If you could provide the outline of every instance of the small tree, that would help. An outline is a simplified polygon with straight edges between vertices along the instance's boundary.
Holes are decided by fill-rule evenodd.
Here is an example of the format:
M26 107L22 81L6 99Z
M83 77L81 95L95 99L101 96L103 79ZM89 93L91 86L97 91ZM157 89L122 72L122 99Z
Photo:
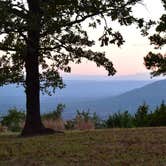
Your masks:
M151 115L151 120L150 123L151 121L151 126L166 126L166 106L164 102L163 100L159 107L157 107Z
M143 20L134 18L132 14L132 6L141 1L142 0L61 0L0 0L0 36L4 38L0 42L0 50L4 51L4 55L1 55L0 60L0 85L14 83L18 83L24 85L26 94L26 112L27 110L25 125L21 135L28 136L36 134L41 134L54 133L54 131L44 127L41 121L40 112L40 90L41 90L51 95L50 87L52 87L54 93L56 87L63 88L63 84L62 79L59 74L59 70L70 72L69 62L74 62L79 64L83 57L94 62L99 66L103 66L108 71L108 75L114 75L116 71L113 66L112 62L107 58L103 52L95 52L88 49L96 43L88 38L87 30L83 28L81 23L85 21L91 27L95 28L103 22L104 22L103 33L99 40L101 41L101 46L112 44L122 45L124 42L122 35L118 32L113 30L107 23L106 18L110 21L117 21L121 25L127 26L137 22L140 28L142 25Z
M135 125L138 127L145 126L149 126L149 117L148 113L149 107L146 103L143 103L143 104L139 106L136 113L135 114L135 120L134 118L135 122Z

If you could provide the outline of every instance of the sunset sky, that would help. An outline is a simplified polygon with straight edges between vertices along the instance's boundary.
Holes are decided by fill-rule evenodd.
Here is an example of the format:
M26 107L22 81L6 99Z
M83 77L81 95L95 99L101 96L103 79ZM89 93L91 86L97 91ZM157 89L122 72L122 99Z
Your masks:
M126 27L120 27L117 23L116 25L115 23L111 25L116 29L114 30L120 30L122 33L126 42L121 48L116 47L118 46L110 45L106 47L100 47L100 43L96 42L96 44L93 48L94 51L100 51L105 52L108 58L113 62L115 67L117 71L117 75L127 75L139 73L143 73L148 72L144 66L143 63L143 57L147 55L148 52L153 50L154 46L150 46L148 38L144 37L140 35L140 31L134 26ZM144 5L140 4L135 7L134 10L134 15L138 17L143 17L147 20L151 19L154 20L158 20L164 11L161 3L160 0L144 0L143 3ZM105 75L108 73L102 68L97 68L95 64L86 60L81 64L77 65L72 64L72 74L85 75ZM100 36L101 36L102 32L103 32L102 27L100 27L96 29L88 29L89 34L91 39L97 41ZM162 50L156 50L159 51L164 51ZM86 22L84 26L86 27Z
M86 29L91 39L96 41L96 45L92 47L93 52L94 51L98 51L105 52L107 57L112 61L117 71L116 75L131 75L139 73L144 73L148 72L143 64L143 57L146 56L149 51L153 51L154 46L150 46L150 43L147 37L145 37L141 36L140 31L140 30L135 28L137 27L133 25L128 27L123 27L116 23L113 23L108 21L116 32L117 31L119 30L122 34L126 43L119 48L117 46L111 45L103 47L100 47L100 42L99 44L98 40L101 36L103 32L103 26L99 27L96 29L88 28L88 21L83 24L84 29ZM160 0L143 0L142 3L134 7L134 16L138 17L139 18L143 17L147 20L151 19L154 20L158 20L164 12L164 10L162 4ZM71 64L72 71L71 74L74 75L102 75L106 76L107 72L102 68L103 67L99 68L92 62L87 61L89 60L84 60L83 63L77 65L75 64ZM160 52L164 52L165 54L164 49L162 50L156 50L154 51ZM152 30L152 35L154 32L154 30Z

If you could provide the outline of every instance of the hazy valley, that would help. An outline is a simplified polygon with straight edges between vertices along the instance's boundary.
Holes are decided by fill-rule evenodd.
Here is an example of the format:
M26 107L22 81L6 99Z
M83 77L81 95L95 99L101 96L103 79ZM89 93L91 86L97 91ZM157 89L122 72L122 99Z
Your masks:
M88 109L92 112L96 112L99 116L103 118L114 112L127 110L130 112L134 112L138 105L142 104L143 102L147 102L152 108L161 103L161 101L166 99L166 95L165 93L166 89L165 84L166 84L166 80L157 81L153 80L130 80L130 78L124 79L122 80L118 79L110 80L97 78L91 79L87 78L81 79L78 77L71 79L67 78L64 80L66 87L61 90L57 89L56 94L49 96L41 94L41 111L44 112L53 111L51 110L55 109L58 103L62 103L66 105L63 115L65 118L69 118L73 117L77 109L82 110L88 110ZM17 87L14 85L9 85L0 88L0 113L5 114L8 109L13 107L17 107L19 109L25 110L25 95L23 87Z

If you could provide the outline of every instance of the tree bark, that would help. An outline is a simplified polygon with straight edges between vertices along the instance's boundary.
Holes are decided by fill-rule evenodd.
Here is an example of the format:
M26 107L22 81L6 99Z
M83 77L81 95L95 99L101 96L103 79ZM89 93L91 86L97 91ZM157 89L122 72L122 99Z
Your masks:
M39 69L39 50L40 32L41 28L40 23L41 19L40 12L40 4L39 0L28 0L29 10L29 17L28 22L27 20L29 26L28 31L28 39L27 43L25 59L26 79L26 119L24 128L21 134L23 136L29 136L43 134L49 133L53 133L53 130L49 129L46 129L42 123L40 113L40 90Z

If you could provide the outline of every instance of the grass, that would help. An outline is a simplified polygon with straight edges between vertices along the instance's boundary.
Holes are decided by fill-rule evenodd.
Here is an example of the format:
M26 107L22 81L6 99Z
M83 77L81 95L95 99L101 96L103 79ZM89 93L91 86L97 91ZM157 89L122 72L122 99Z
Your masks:
M8 165L17 166L71 166L112 166L166 166L166 128L161 127L159 128L149 128L127 129L112 129L102 130L70 132L66 132L65 134L61 134L45 136L41 136L29 138L19 138L15 135L11 134L5 135L0 135L0 166L10 166Z

